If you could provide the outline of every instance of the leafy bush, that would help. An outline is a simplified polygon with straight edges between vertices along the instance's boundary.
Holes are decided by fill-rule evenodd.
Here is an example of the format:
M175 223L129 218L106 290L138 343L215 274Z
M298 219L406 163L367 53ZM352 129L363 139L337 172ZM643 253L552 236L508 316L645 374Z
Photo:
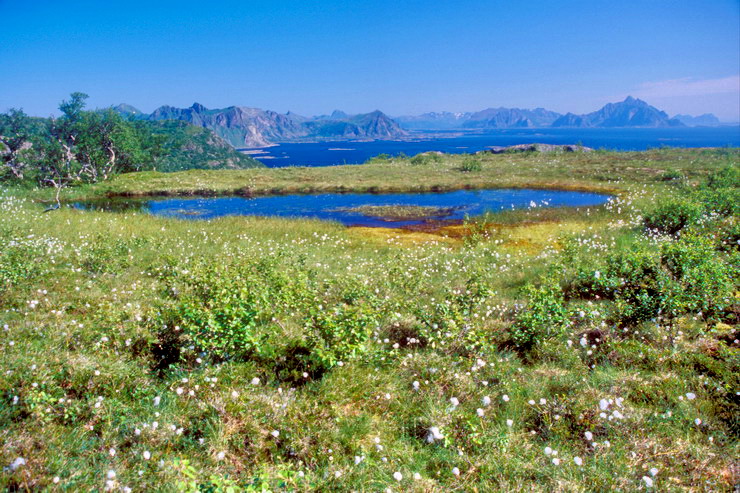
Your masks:
M472 157L466 157L463 161L460 170L464 172L477 172L482 170L482 165L480 161Z
M408 161L413 165L427 165L441 162L442 158L440 155L433 152L429 152L427 153L417 154Z
M524 292L528 299L526 307L517 314L516 319L510 330L511 341L518 349L527 350L549 339L560 335L566 327L568 322L567 310L564 304L563 292L559 284L551 279L546 279L544 283L538 287L530 284L524 288Z
M331 309L326 309L317 304L306 321L305 328L307 332L308 343L311 353L307 357L312 369L323 370L329 369L341 361L356 357L364 353L367 349L367 343L377 323L373 309L364 305L351 305L340 304Z
M644 226L650 231L663 234L674 235L678 233L687 226L694 224L699 220L704 211L702 205L689 199L679 198L664 202L651 212L645 215L644 220Z

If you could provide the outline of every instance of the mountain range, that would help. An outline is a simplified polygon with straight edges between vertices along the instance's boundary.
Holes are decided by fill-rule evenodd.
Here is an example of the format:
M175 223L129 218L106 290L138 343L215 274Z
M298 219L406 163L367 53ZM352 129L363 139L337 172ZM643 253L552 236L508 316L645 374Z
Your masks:
M436 112L412 116L400 116L392 119L379 110L363 114L351 115L336 109L331 114L308 117L290 112L285 113L240 106L232 106L221 109L209 109L198 103L186 108L161 106L149 115L125 103L112 108L128 118L152 121L178 120L211 130L235 148L262 147L277 143L364 140L398 140L414 137L408 131L471 130L562 127L590 128L611 127L670 127L719 125L719 121L712 113L699 116L681 115L671 118L664 112L639 99L630 96L620 102L607 104L598 110L587 114L559 113L542 108L528 109L502 107L462 113Z
M285 114L250 107L234 106L221 109L209 109L198 103L194 103L190 108L178 108L170 106L161 106L150 114L146 114L129 105L122 104L112 108L120 113L133 118L153 121L178 120L209 129L236 148L260 147L282 142L308 142L342 140L396 140L408 135L395 121L379 111L351 116L337 110L328 116L306 117L289 112Z
M402 127L411 130L493 129L508 128L582 127L668 127L703 124L705 118L717 118L712 115L702 115L702 121L698 122L688 115L678 115L684 118L671 118L664 112L639 99L629 96L623 102L610 103L598 110L587 114L577 115L572 113L562 114L542 108L531 109L509 108L490 108L482 111L463 113L436 112L415 116L403 116L395 118Z

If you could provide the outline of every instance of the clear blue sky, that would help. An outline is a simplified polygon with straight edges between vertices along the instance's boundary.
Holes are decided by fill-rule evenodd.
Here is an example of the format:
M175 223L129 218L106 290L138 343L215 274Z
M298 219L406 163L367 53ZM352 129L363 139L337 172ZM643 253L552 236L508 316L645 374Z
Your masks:
M100 107L126 102L148 112L163 104L190 106L195 100L209 107L240 105L312 115L329 112L336 107L353 113L380 109L392 115L439 111L470 111L494 106L543 107L562 112L587 112L632 93L672 114L713 112L726 121L740 119L740 2L736 0L591 0L587 1L465 0L362 0L118 1L0 0L0 111L17 106L38 117L55 113L59 102L75 90L89 93L91 106Z

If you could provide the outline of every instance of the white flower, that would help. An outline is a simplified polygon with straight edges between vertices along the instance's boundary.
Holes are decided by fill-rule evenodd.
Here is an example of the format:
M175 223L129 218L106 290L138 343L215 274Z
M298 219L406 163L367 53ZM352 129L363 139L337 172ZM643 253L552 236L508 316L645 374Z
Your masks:
M111 480L114 479L115 479L116 475L115 471L113 470L109 470L107 473L107 478Z
M548 446L549 447L545 447L544 452L547 455L551 455L553 453L553 449L552 448Z
M460 475L460 471L459 468L455 467L452 470L452 474L456 476L458 476Z
M183 388L179 387L176 389L176 393L179 395L180 395L184 392Z
M438 427L434 426L433 426L429 428L427 437L427 441L428 443L432 443L437 440L441 440L444 439L444 435L443 435Z
M61 481L60 480L59 476L55 476L53 479L53 483L56 484L57 484Z
M508 419L507 418L506 423L508 427L512 427L513 425L513 421L512 419Z
M658 474L659 470L656 468L654 467L649 470L650 475L654 477L655 476Z
M238 398L239 394L238 392L234 390L234 391L231 392L231 397L235 399Z
M650 477L646 476L643 476L642 479L644 481L647 488L651 488L653 485L653 481Z
M686 398L689 400L692 400L696 398L696 395L693 393L690 392L686 394Z
M419 390L420 384L418 381L414 381L412 384L413 389L416 391L418 391Z
M504 402L508 402L510 399L508 395L506 394L505 393L502 397L502 399Z
M480 417L484 417L485 413L485 412L482 408L478 408L476 411L477 415Z
M155 406L159 406L161 398L160 396L156 396L154 399L153 404Z
M592 432L588 431L587 430L584 434L585 438L589 441L591 441L593 440L593 436Z
M553 464L557 466L558 464L559 466L560 460L559 458L558 458L553 458L552 461Z
M400 481L403 479L403 475L399 472L394 472L393 476L396 481Z
M541 398L539 402L541 406L542 405L545 405L547 401L545 400L547 399Z
M453 409L457 407L459 405L459 401L456 397L452 397L450 398L450 402L451 404Z
M251 381L251 384L256 386L260 384L260 379L258 377L254 377Z
M491 403L491 398L488 396L484 396L482 399L483 406L486 407L490 405Z
M281 433L277 430L273 430L271 433L271 434L274 438L278 438L280 434Z
M109 454L111 457L115 457L116 453L116 450L114 448L110 448L109 450Z
M148 450L143 452L143 457L145 460L149 460L151 458L151 454Z
M599 406L602 411L606 410L609 406L609 404L607 400L605 399L601 399L599 402Z
M219 460L223 460L225 457L225 452L222 451L217 454L217 459Z
M17 457L9 466L10 471L14 471L20 467L26 464L26 460L21 457Z
M702 420L700 418L696 418L694 421L694 423L698 426L700 426L702 424Z
M576 456L576 457L573 458L575 464L580 467L581 465L582 467L583 462L581 458Z

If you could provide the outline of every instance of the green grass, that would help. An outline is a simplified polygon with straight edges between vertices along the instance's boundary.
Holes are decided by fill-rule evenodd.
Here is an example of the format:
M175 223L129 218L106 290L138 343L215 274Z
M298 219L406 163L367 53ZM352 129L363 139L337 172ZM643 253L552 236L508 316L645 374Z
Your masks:
M645 236L641 218L667 196L691 196L708 175L740 160L736 149L549 155L480 156L481 171L460 172L463 156L428 160L382 160L361 166L123 175L111 182L67 191L68 199L121 195L225 193L249 187L249 193L328 191L398 191L515 186L611 191L618 194L607 206L585 210L538 208L475 219L461 225L428 232L354 228L318 221L233 216L210 221L175 220L136 212L107 213L66 208L43 214L45 190L4 189L0 194L0 439L0 466L24 457L26 465L0 472L0 487L10 490L94 490L113 489L225 491L229 487L254 491L492 491L568 491L635 490L646 487L642 476L652 476L656 490L731 490L737 482L739 358L733 313L737 313L737 247L719 240L731 237L737 216L704 214L691 230L713 242L711 258L734 269L734 300L718 319L685 312L670 322L619 323L618 302L582 287L610 256L638 246L656 255L680 238ZM530 301L521 288L554 277L565 289L569 324L560 334L540 339L530 351L519 351L510 343L511 330ZM602 331L605 340L583 348L580 339L593 328ZM426 437L434 425L445 438L428 443ZM669 170L678 170L684 180L663 179Z

